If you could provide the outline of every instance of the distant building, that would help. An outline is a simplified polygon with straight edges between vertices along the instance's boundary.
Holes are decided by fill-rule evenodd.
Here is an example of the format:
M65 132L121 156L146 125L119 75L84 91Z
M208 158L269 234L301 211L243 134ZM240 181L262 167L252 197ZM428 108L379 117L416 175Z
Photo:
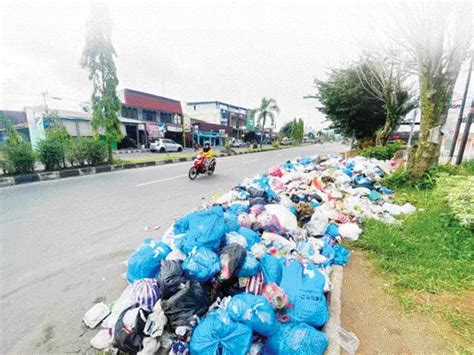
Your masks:
M186 102L185 113L190 117L192 121L204 122L212 125L213 129L208 131L201 131L200 137L205 135L214 136L216 132L220 132L226 136L241 139L246 131L249 109L217 101L198 101L194 102ZM195 139L198 135L192 134ZM215 141L222 142L221 139ZM197 138L199 141L202 138Z
M21 111L16 111L0 110L0 111L4 116L13 126L18 132L25 140L30 141L30 137L27 120L25 112ZM4 142L6 138L5 132L5 128L0 121L0 143Z

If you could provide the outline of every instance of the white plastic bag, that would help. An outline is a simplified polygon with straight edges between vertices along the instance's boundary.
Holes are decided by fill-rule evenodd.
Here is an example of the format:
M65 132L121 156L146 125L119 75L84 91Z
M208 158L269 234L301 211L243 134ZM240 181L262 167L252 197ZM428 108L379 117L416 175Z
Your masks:
M310 221L307 223L305 227L309 234L309 235L314 236L319 236L324 235L328 225L328 218L324 213L322 209L316 207Z
M296 231L298 228L297 220L295 215L289 211L289 209L281 205L277 204L270 204L265 206L265 210L271 215L275 215L283 228L286 232Z
M347 239L353 241L357 240L362 232L362 231L357 224L353 223L344 223L346 224L339 225L339 232L341 236L345 239Z

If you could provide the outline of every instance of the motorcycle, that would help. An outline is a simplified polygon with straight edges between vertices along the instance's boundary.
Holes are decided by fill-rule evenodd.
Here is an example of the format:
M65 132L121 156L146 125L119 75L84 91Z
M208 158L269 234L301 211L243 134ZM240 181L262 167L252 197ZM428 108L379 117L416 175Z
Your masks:
M214 173L216 164L216 159L214 158L213 157L209 163L208 168L206 170L205 157L199 154L198 154L194 160L193 164L188 173L188 176L190 180L194 180L200 174L206 174L211 175Z

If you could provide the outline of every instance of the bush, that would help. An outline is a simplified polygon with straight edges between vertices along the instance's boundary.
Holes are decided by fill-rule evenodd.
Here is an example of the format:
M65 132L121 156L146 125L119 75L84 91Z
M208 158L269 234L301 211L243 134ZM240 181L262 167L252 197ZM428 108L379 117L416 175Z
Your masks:
M403 146L396 144L389 144L391 145L382 146L368 147L361 150L360 155L361 155L368 158L375 158L381 160L388 160L392 158L395 153L403 147Z
M63 144L59 140L52 138L47 138L39 142L38 149L40 161L44 164L46 170L58 170L63 166L63 162L65 158L65 148Z
M108 151L107 143L104 141L98 140L91 138L84 138L86 141L85 145L85 149L87 153L86 160L88 164L93 165L98 165L103 163L107 159Z
M273 142L272 143L272 147L276 149L280 148L280 144L279 141L275 141Z
M29 173L34 171L36 157L34 152L29 142L21 141L16 144L5 146L3 150L4 154L3 169L6 173L20 174L25 173Z
M87 146L89 138L84 137L80 137L80 138L72 140L66 152L66 158L72 167L77 165L82 166L86 164L88 156Z

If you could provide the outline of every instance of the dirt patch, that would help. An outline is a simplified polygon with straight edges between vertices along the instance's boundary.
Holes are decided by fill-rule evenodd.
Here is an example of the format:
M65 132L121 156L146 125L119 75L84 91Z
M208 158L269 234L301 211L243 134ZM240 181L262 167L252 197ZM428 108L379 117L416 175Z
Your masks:
M359 354L409 354L420 353L427 354L452 353L458 349L470 349L471 347L450 331L448 323L437 316L418 313L408 313L402 309L397 300L387 292L389 286L374 268L368 257L367 253L356 249L351 256L351 260L344 270L344 278L342 292L342 308L341 321L344 328L355 333L360 340Z

